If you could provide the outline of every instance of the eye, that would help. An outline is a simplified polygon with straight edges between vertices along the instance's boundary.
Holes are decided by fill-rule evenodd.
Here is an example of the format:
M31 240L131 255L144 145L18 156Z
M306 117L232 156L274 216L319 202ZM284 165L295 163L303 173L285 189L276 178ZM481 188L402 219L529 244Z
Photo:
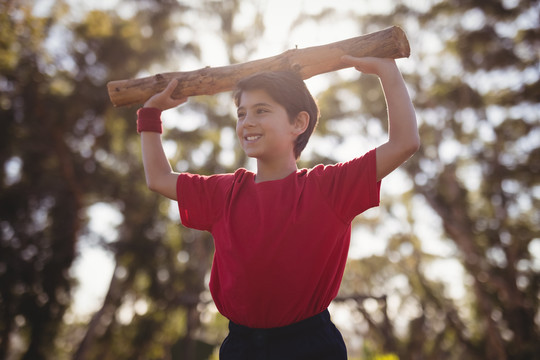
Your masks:
M237 111L237 116L239 120L243 119L245 116L245 112L243 111L239 111L238 113Z
M261 114L269 112L267 109L263 108L258 108L256 111L257 114Z

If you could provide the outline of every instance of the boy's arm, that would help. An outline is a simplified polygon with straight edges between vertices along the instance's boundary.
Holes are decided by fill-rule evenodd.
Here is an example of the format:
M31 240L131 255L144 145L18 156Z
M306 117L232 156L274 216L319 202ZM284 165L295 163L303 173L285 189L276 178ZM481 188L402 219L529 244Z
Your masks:
M177 200L176 187L176 183L178 176L172 169L163 149L160 133L147 131L141 131L141 138L143 164L147 185L151 190L161 194L173 200ZM166 89L150 98L143 106L147 108L156 108L162 111L179 105L188 99L174 99L170 97L177 85L177 81L173 80L169 84Z
M388 141L380 146L376 150L376 169L377 181L379 181L403 163L418 150L420 144L414 108L411 101L401 74L394 60L392 59L368 58L357 58L350 56L343 56L342 61L354 66L359 71L366 73L378 75L380 79L387 104L389 132Z

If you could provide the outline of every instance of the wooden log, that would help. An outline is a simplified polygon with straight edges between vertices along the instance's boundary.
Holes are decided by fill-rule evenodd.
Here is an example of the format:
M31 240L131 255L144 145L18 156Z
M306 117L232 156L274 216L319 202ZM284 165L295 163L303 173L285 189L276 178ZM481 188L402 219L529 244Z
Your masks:
M261 71L280 71L289 70L296 71L304 79L320 74L342 69L351 66L341 62L340 58L344 55L350 55L358 57L370 56L384 58L401 58L410 56L410 47L406 36L403 30L397 26L393 26L380 31L329 44L299 49L288 50L281 54L271 57L243 63L219 67L208 67L193 71L164 73L137 79L111 81L107 84L109 96L114 106L124 106L138 104L142 104L153 95L163 90L171 80L175 78L179 80L179 84L171 96L177 98L201 95L209 95L232 90L240 79Z

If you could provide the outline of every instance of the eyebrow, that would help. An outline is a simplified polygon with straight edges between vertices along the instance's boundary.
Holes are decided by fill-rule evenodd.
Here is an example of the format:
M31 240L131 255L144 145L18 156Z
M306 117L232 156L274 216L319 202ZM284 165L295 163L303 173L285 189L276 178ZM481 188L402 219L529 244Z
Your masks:
M272 107L272 105L267 103L261 102L259 103L254 104L250 107L253 108L263 106ZM237 110L244 109L246 108L243 106L239 106L237 109Z

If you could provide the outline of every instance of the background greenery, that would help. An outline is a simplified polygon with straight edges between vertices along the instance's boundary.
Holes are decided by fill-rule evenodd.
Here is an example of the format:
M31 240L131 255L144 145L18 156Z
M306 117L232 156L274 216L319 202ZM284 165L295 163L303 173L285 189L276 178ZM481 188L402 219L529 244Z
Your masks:
M211 236L179 227L173 204L150 192L145 185L134 119L136 108L112 108L105 88L107 81L132 78L160 71L183 70L182 64L215 66L246 61L264 48L264 8L272 3L242 0L184 2L173 0L123 0L109 10L86 10L67 1L0 1L0 289L0 359L209 359L226 334L226 321L215 312L205 284L213 252ZM358 0L353 11L339 11L329 2L315 13L301 14L288 31L293 33L314 25L323 29L345 21L355 25L356 36L393 25L403 26L411 41L412 57L400 62L418 114L423 148L399 171L385 182L382 207L359 218L355 224L353 251L369 241L380 245L382 250L350 258L340 294L332 308L349 313L349 325L344 328L352 357L363 359L539 359L540 213L540 1L527 0L427 0L420 2L389 1L387 10L377 11ZM357 155L345 152L352 144L363 151L384 141L386 111L377 78L339 72L320 76L322 85L315 93L322 109L322 121L300 166L333 162ZM195 98L177 112L178 120L199 114L194 126L168 123L165 135L173 166L181 170L206 174L230 171L249 164L241 152L229 144L235 121L230 94ZM78 283L71 270L83 242L113 254L115 270L102 305L89 319L73 313L73 295ZM104 203L122 214L112 240L91 230L88 208ZM212 34L212 42L225 50L221 63L206 64L202 55L208 38L200 35L203 29ZM135 309L127 320L119 314L124 309ZM459 282L461 292L452 289L452 280ZM45 3L48 11L37 11Z

